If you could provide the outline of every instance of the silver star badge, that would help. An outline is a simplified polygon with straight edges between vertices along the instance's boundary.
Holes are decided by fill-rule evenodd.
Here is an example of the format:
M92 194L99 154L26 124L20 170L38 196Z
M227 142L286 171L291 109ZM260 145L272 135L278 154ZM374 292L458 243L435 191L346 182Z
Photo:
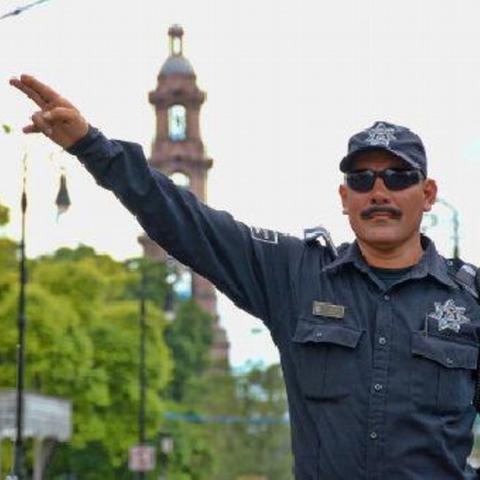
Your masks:
M467 308L456 306L453 299L448 299L443 305L439 302L434 302L435 312L429 314L429 317L436 319L438 322L438 330L441 331L449 329L457 333L459 332L462 324L469 323L470 319L463 314Z
M371 128L366 131L369 136L366 141L369 145L374 146L379 145L383 146L388 147L391 141L392 140L396 140L395 133L395 128L391 127L387 127L385 124L380 122Z

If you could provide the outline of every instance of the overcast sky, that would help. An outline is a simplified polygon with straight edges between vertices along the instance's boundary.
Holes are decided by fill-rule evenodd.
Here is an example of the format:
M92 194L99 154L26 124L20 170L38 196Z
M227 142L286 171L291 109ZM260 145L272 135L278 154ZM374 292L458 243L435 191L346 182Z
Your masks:
M12 223L3 233L19 238L20 158L25 147L30 151L28 253L31 257L66 245L88 244L119 259L140 255L137 224L109 193L101 190L71 156L63 155L45 139L26 138L19 133L33 111L33 106L8 85L8 78L23 72L34 74L75 103L91 123L110 136L141 143L149 155L154 132L154 112L146 98L168 53L168 26L178 22L185 28L184 52L196 71L198 86L208 94L201 116L203 140L215 163L209 178L209 203L248 223L300 235L305 227L324 224L338 243L353 239L348 224L340 209L337 188L341 178L337 164L345 152L347 137L381 119L408 126L424 138L430 163L430 175L438 180L440 195L455 206L461 214L461 253L466 260L480 264L478 202L480 171L480 33L478 27L479 1L402 0L338 0L334 2L271 0L171 1L51 0L18 16L0 20L0 123L11 124L17 135L1 136L0 153L3 166L0 178L0 202L12 207ZM250 360L276 361L276 354L267 333L251 334L259 322L236 309L226 298L220 297L220 313L232 344L231 361L236 367ZM54 205L60 164L66 166L73 207L57 224ZM440 224L429 231L443 254L449 255L452 247L450 213L442 206L437 207ZM27 2L0 0L0 15Z

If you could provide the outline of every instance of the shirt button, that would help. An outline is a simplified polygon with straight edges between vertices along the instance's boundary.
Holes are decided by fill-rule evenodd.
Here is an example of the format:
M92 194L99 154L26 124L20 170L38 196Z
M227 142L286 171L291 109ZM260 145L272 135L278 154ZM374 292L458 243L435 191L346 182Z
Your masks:
M385 295L383 296L385 297L383 297L385 301L389 301L390 300L390 296L387 294Z
M386 344L386 338L382 336L380 337L379 337L378 341L381 346L382 344L382 346Z
M371 432L370 434L370 438L374 440L378 438L378 436L376 432Z
M321 338L322 336L322 332L316 332L315 337L317 338Z
M376 384L375 383L374 388L377 392L382 390L383 386L380 384Z
M446 358L446 361L448 365L452 365L453 363L453 362L452 358L448 358L450 357Z

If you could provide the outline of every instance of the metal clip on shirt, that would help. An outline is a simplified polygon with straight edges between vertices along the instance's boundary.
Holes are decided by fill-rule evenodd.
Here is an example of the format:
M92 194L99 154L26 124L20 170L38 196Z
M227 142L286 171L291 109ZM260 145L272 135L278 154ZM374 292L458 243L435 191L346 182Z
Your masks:
M322 243L322 239L324 244L324 245L328 250L334 259L338 257L338 251L332 240L331 236L328 230L322 226L316 226L318 227L309 228L304 230L304 238L306 243L311 244L317 242Z

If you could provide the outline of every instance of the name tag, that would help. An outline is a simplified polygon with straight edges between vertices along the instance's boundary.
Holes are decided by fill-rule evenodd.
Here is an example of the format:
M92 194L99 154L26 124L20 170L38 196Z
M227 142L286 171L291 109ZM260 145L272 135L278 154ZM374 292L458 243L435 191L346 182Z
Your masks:
M345 314L345 306L339 305L335 305L330 303L315 301L313 303L313 315L318 316L323 316L340 319L344 318Z

